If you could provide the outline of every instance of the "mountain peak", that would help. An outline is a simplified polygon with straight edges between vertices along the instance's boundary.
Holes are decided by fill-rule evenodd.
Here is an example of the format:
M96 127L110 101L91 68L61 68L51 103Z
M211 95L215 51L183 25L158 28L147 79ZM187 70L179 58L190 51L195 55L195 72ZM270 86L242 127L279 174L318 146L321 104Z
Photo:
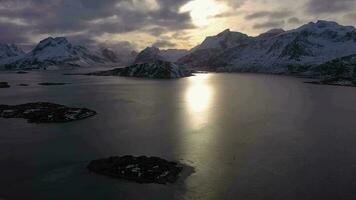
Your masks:
M221 36L229 34L231 32L230 29L225 29L224 31L218 34L218 36Z
M48 37L48 38L41 40L37 46L35 47L34 51L39 51L47 47L53 47L61 45L66 45L64 46L71 45L65 37L58 37L54 38L52 37Z

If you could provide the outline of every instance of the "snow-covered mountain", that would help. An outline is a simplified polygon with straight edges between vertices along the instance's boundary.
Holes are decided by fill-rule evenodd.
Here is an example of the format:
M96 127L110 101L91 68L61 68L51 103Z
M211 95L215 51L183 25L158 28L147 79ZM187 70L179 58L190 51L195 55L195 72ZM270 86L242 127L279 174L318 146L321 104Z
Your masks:
M5 64L5 68L10 69L17 69L40 68L45 68L53 66L60 66L64 65L77 66L86 66L96 64L105 64L105 59L99 55L89 51L88 49L84 47L79 45L75 46L69 43L67 39L63 37L59 37L55 38L50 37L43 40L30 52L20 57L13 62L9 62Z
M220 50L216 48L214 53L207 51L204 55L200 54L197 56L195 51L179 60L179 63L193 67L207 67L212 70L261 72L272 73L309 73L309 67L319 65L337 58L347 56L352 54L356 54L356 28L349 26L343 26L334 22L326 21L319 21L315 23L311 22L296 29L288 31L284 31L280 29L275 29L268 32L257 37L245 37L244 42L237 43L227 42L236 45L231 45L227 48ZM219 38L220 34L214 38Z
M239 32L233 32L229 30L231 29L227 29L215 36L211 36L206 38L203 42L192 50L194 52L199 50L210 49L217 49L222 50L237 46L237 45L241 45L245 44L249 42L251 38L247 35Z
M178 63L183 64L194 67L203 67L207 66L211 58L216 56L227 49L232 48L236 46L242 46L248 44L253 38L245 34L237 32L233 32L227 29L215 36L208 37L199 45L191 50L190 53L184 56L178 60Z
M161 50L156 47L148 47L146 48L138 54L134 62L135 64L138 63L148 63L153 62L157 60L162 60L171 62L175 62L180 58L187 54L189 52L186 50L175 49Z

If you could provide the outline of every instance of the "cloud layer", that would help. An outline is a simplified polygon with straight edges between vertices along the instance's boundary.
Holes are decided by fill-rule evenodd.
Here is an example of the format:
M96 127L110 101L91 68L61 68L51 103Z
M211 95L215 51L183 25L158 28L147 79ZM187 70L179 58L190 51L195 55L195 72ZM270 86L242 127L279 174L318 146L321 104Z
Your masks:
M0 0L0 42L7 43L16 43L22 45L31 45L48 36L66 36L75 43L83 43L87 45L106 45L118 48L130 48L139 49L149 45L155 45L164 48L181 47L190 48L208 35L217 33L226 28L231 28L237 31L241 31L251 34L257 34L271 28L292 28L312 20L321 19L333 20L354 25L356 16L353 12L356 7L356 0L302 0L297 2L290 0L280 1L272 0L137 0ZM189 9L181 10L188 5ZM200 24L196 21L205 22Z

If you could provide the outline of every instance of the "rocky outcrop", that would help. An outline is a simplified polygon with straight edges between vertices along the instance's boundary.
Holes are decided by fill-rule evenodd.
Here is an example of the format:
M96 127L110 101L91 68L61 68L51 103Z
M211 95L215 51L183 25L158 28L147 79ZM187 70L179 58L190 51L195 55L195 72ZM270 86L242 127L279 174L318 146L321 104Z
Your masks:
M0 117L5 118L20 118L27 119L29 123L46 123L65 122L69 122L73 121L80 120L96 115L96 112L85 108L72 108L57 104L44 102L37 103L30 103L18 105L0 105Z
M151 157L141 156L137 157L131 156L124 156L120 157L113 157L91 161L87 167L90 171L98 174L103 175L114 178L137 182L138 183L152 183L163 184L172 183L176 182L180 174L183 169L183 166L175 162L171 162L157 157Z

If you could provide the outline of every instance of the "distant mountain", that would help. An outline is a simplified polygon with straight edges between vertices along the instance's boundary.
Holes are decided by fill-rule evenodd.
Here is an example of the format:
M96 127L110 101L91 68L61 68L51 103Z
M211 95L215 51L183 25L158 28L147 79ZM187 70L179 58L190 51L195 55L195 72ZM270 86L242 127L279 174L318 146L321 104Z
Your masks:
M55 38L50 37L43 40L30 52L16 60L5 64L5 68L10 69L16 69L39 68L45 68L53 66L86 66L94 64L105 64L105 59L99 55L89 51L88 49L82 46L75 46L69 43L67 39L63 37L59 37Z
M65 37L58 37L54 38L50 37L39 42L32 51L26 54L20 50L14 45L0 45L0 68L13 69L45 69L50 67L73 66L113 66L118 65L123 66L132 63L135 56L128 52L125 55L116 53L115 51L108 48L103 48L99 50L90 50L83 46L71 44Z
M138 54L134 62L135 64L138 63L148 63L153 62L157 60L163 60L165 61L174 62L188 53L188 51L186 50L175 49L161 50L159 48L155 47L148 47L146 48Z
M100 54L103 58L112 63L112 65L123 66L127 66L132 64L136 58L138 54L137 52L133 51L117 51L113 49L109 48L101 48L100 50Z
M192 52L179 60L179 64L192 67L207 68L211 70L226 71L258 72L273 73L287 73L308 74L313 73L310 67L320 65L329 61L349 55L356 54L356 28L349 26L343 26L334 22L326 21L319 21L315 23L312 22L293 30L287 31L279 29L275 29L256 37L245 36L240 33L233 35L240 35L240 41L233 37L225 37L228 41L220 39L229 32L225 31L216 36L207 38L202 44L194 48ZM217 46L211 44L218 44L222 41L227 45L220 45L212 51L206 49L198 53L196 52L203 47ZM209 45L204 44L209 42Z
M96 72L87 74L87 75L106 76L118 76L135 77L142 78L165 79L173 79L186 77L192 75L190 71L178 67L178 66L171 62L159 60L152 60L148 63L139 63L123 68L117 68L112 70L106 71Z
M118 56L115 52L115 51L109 48L104 48L102 49L101 50L102 56L106 59L114 63L120 62L120 58Z

